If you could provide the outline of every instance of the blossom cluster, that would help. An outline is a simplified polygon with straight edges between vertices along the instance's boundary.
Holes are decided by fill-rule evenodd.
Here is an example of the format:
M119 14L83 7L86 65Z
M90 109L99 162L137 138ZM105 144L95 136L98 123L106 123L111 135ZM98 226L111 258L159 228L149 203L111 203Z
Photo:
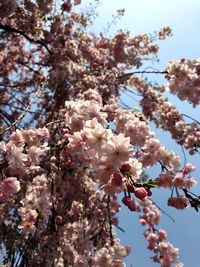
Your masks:
M185 171L188 166L194 167L192 164L188 163L187 163L182 171L178 172L177 172L174 176L172 172L168 171L164 173L161 173L159 177L155 180L158 182L158 186L167 188L171 188L175 187L180 188L189 189L197 183L195 179L189 175L191 171Z
M41 156L45 154L49 149L47 142L49 138L49 133L47 128L37 128L39 129L25 130L17 130L11 134L9 142L5 143L4 141L1 142L0 149L2 156L2 160L6 160L8 163L8 168L10 173L17 175L27 174L40 169L39 165L41 158Z
M180 266L178 249L174 248L166 239L167 235L164 230L155 230L160 221L160 212L152 200L154 188L170 188L172 192L167 204L178 209L182 209L191 205L197 209L200 204L188 191L197 183L191 174L194 168L193 164L187 164L181 170L179 156L165 148L150 129L149 120L153 121L158 127L171 132L173 138L180 144L188 148L191 154L200 146L200 130L197 123L186 124L176 108L162 96L163 87L158 91L150 86L146 80L126 73L131 69L139 69L143 64L143 60L156 58L158 51L156 39L164 39L172 34L170 28L165 27L153 36L145 34L132 37L130 32L119 30L111 39L103 34L90 34L87 26L91 24L99 0L84 12L79 12L77 6L81 4L81 0L52 1L34 0L19 1L11 0L0 0L0 24L1 38L0 54L1 108L0 135L3 139L0 143L0 237L5 253L4 264L33 266L84 267L125 267L124 259L130 252L129 246L122 246L116 236L114 229L119 223L118 213L122 205L128 208L132 215L139 214L139 222L146 227L144 235L148 243L148 247L155 255L151 258L163 267ZM170 91L176 94L182 99L188 99L195 107L199 102L199 61L172 61L165 72ZM129 86L135 89L142 97L140 103L142 113L135 109L126 110L121 108L118 98L122 90L127 90ZM148 168L160 165L162 171L155 177L147 177ZM124 8L118 11L118 18L124 14ZM124 194L121 203L118 197L119 193Z
M194 107L198 105L200 102L200 61L199 59L191 60L187 60L183 58L183 59L178 60L174 60L169 63L166 69L167 73L166 77L168 81L168 87L171 93L175 94L176 95L182 100L187 100L191 103L192 103Z
M72 135L66 133L66 139L68 143L69 152L65 151L65 158L67 153L70 153L72 159L75 155L76 160L83 162L85 166L92 166L94 178L99 180L100 185L104 192L112 196L120 192L125 191L128 195L123 198L122 202L132 212L141 211L141 207L146 206L143 208L143 215L140 216L140 223L152 226L158 224L160 219L159 210L154 206L149 198L151 191L144 186L139 188L136 184L141 181L140 177L144 166L152 166L159 161L170 168L172 174L177 172L180 162L178 157L173 153L168 151L162 146L149 129L145 120L139 112L130 112L116 109L112 117L115 124L115 130L107 129L106 125L102 117L106 119L106 115L105 111L108 111L108 118L112 109L103 108L103 113L101 109L96 109L96 118L93 118L95 112L89 112L94 105L94 100L86 101L87 105L82 106L82 101L76 101L76 108L72 108L71 102L66 102L67 111L66 116L68 124L68 128L72 131ZM159 257L155 255L154 260L161 263L161 266L169 266L174 263L179 264L178 257L178 250L174 248L171 244L161 239L159 245L155 245L156 247L154 251L157 255L160 253ZM193 167L187 164L183 175L185 175L192 171ZM134 145L141 146L141 152L135 153ZM72 122L75 116L79 129L76 133L77 128ZM148 161L145 157L146 154L152 156L152 161ZM141 138L141 131L143 131L142 140L136 138ZM167 247L164 254L162 247ZM83 110L86 117L81 116ZM132 192L136 199L130 196ZM132 131L128 130L130 126ZM117 103L113 102L114 106Z
M51 262L51 255L54 251L54 260L60 265L78 266L82 264L96 266L124 266L123 260L130 250L120 245L113 232L113 224L119 223L116 214L120 208L115 195L125 190L129 195L133 192L136 199L125 196L123 203L132 211L144 211L139 220L142 224L155 225L159 223L159 213L153 205L150 199L151 193L143 184L140 188L136 183L141 183L141 176L144 167L153 166L159 161L169 167L172 172L176 172L179 166L179 158L173 153L168 151L162 146L149 129L145 120L139 112L131 112L123 111L118 107L111 117L111 110L103 106L101 97L94 89L83 94L88 100L79 99L75 101L66 101L63 111L64 117L62 124L62 133L56 146L49 148L47 141L49 140L50 134L46 127L33 130L18 130L11 135L9 142L1 142L2 158L8 162L8 172L17 176L22 185L23 190L19 196L20 202L18 213L20 217L17 226L21 233L21 238L33 237L37 240L41 239L40 248L32 264L41 264L45 256L48 266ZM172 256L175 249L162 240L157 249L160 254L164 255L162 248L166 246L167 256L159 257L159 262L165 266L163 262L178 263L178 252ZM194 168L188 164L182 174L187 176ZM20 190L17 183L9 194L15 194ZM111 118L115 124L115 129L108 128L108 122ZM47 233L55 228L56 234L56 242L53 232L48 237ZM45 157L50 160L48 164L41 160ZM135 151L135 145L140 147L140 153ZM147 154L151 155L152 159L147 159ZM42 247L47 249L44 255ZM117 105L117 101L113 101L113 105ZM126 126L122 132L122 124ZM143 130L143 139L140 138ZM6 224L10 225L7 219Z
M52 202L50 192L50 188L48 188L47 177L46 178L44 174L36 176L32 181L32 182L27 188L26 194L25 198L21 200L22 207L19 209L19 213L22 219L21 224L20 222L19 228L22 229L25 234L30 233L34 234L36 230L35 224L37 219L37 225L40 221L40 223L46 224L45 223L51 214L51 210ZM41 227L38 224L38 228Z
M9 178L5 178L1 181L0 186L0 200L3 201L7 200L10 196L17 193L20 189L20 183L17 179L16 177L7 177Z
M178 260L179 251L178 249L173 247L173 245L166 241L167 235L166 231L162 229L158 230L155 229L155 226L159 223L160 219L160 216L158 208L154 205L150 199L146 199L146 200L142 202L143 207L142 211L142 215L140 217L140 223L147 226L147 228L144 233L145 238L148 242L148 249L155 253L155 254L152 258L153 261L159 263L162 267L166 267L171 266L175 264L176 267L180 266L184 266Z
M170 132L173 139L175 139L177 143L183 145L187 149L188 149L190 154L194 154L196 150L200 145L200 141L199 134L200 130L199 126L197 122L187 123L185 121L182 114L178 111L176 107L163 96L156 88L148 87L145 83L143 79L140 79L133 77L129 80L129 84L141 93L143 97L140 102L143 112L143 116L152 121L159 127L164 130Z

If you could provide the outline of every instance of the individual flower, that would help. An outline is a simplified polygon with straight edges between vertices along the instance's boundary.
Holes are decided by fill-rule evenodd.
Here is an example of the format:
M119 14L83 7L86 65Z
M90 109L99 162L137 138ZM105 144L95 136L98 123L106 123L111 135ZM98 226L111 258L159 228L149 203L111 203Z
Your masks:
M8 177L10 178L6 178L1 182L0 186L0 190L3 198L9 197L10 195L15 194L18 192L19 192L20 188L20 183L17 179L16 177Z
M36 210L30 210L26 212L24 208L21 208L20 211L22 217L22 221L19 225L18 228L23 230L22 231L26 234L24 235L30 234L28 233L34 234L36 230L36 226L34 225L38 216L38 212L37 214Z
M16 131L11 134L10 139L13 143L14 144L18 146L19 145L23 145L24 141L24 139L22 133L18 128Z
M187 174L195 170L195 166L191 163L186 163L184 167L183 173L186 174Z
M101 149L104 144L108 141L109 136L111 133L111 131L107 129L106 129L98 122L96 118L94 118L91 122L89 126L89 122L91 121L87 121L84 128L84 131L87 137L86 144L89 148L93 148L94 149L98 151L96 152L101 152Z
M185 184L186 189L189 189L197 184L197 182L195 178L191 177L190 177L186 179Z
M7 151L8 151L7 155L7 159L9 163L9 165L13 168L23 168L27 159L27 154L23 153L24 148L22 147L18 147L10 143L8 143L7 146Z
M140 162L135 158L130 158L129 161L125 162L122 166L122 170L126 171L127 172L131 175L132 180L135 181L139 180L140 176L142 173L143 172L142 163Z
M110 162L114 165L119 167L120 168L122 164L123 163L127 161L133 154L134 150L133 146L130 144L130 140L129 137L126 137L122 134L118 134L120 135L114 136L112 137L103 148L103 152L105 157L105 161Z

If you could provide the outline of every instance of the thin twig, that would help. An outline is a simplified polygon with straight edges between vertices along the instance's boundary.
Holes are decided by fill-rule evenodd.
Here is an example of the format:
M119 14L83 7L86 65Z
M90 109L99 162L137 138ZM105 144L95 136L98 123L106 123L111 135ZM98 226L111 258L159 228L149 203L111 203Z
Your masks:
M119 99L121 103L122 104L124 109L130 109L132 108L128 105L119 97Z
M118 225L114 224L116 225L114 226L122 232L125 233L125 230Z
M44 83L41 87L39 86L37 91L36 92L34 97L32 97L29 103L22 113L21 113L15 121L5 129L4 130L0 132L0 135L4 134L5 132L9 130L22 120L22 119L26 114L31 107L35 98L39 96L42 88L44 85Z
M151 199L152 203L164 214L168 217L175 223L175 220L168 214L163 210Z
M65 119L61 119L57 120L50 122L45 125L47 127L52 124L57 123L59 123L65 121Z
M199 125L200 125L200 122L195 119L192 117L188 115L185 114L181 114L184 116L194 121Z
M182 145L181 146L181 147L184 159L184 164L185 166L187 159L186 161L186 157L184 149Z
M124 74L122 76L118 76L117 79L121 79L127 77L137 74L168 74L168 72L166 71L148 71L142 70L144 71L136 71Z
M35 70L24 62L19 62L19 64L20 64L32 71L38 75L42 75L41 74L38 70Z

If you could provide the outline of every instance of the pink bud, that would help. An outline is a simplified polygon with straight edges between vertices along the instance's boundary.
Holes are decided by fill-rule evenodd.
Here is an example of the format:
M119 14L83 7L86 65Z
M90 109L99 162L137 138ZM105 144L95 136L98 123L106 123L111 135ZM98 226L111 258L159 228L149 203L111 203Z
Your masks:
M134 193L135 189L135 187L129 184L127 186L127 191L130 193Z
M139 188L135 188L135 189L134 193L137 198L141 199L145 198L148 194L147 190L145 188L141 187Z
M113 175L112 179L111 180L111 184L116 187L120 187L122 185L122 181L123 177L119 172L115 172Z
M128 197L123 197L122 201L125 206L128 206L130 202L130 199L132 198Z
M131 167L128 163L124 163L121 167L122 171L130 171Z
M129 197L125 197L122 199L122 203L123 202L125 206L127 206L130 211L136 211L137 209L137 207L133 198Z
M51 164L55 164L57 160L55 156L52 156L50 159Z

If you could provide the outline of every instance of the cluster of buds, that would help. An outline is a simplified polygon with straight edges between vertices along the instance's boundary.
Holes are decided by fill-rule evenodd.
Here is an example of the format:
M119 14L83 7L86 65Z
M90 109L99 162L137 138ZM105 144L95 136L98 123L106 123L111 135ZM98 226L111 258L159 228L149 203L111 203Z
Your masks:
M128 184L127 183L127 188L128 196L125 195L123 199L122 200L123 204L128 207L129 210L134 211L139 211L138 205L135 201L134 198L132 198L130 194L133 193L136 198L142 201L146 199L146 198L151 196L152 194L151 189L140 186L142 187L135 187L134 185Z

